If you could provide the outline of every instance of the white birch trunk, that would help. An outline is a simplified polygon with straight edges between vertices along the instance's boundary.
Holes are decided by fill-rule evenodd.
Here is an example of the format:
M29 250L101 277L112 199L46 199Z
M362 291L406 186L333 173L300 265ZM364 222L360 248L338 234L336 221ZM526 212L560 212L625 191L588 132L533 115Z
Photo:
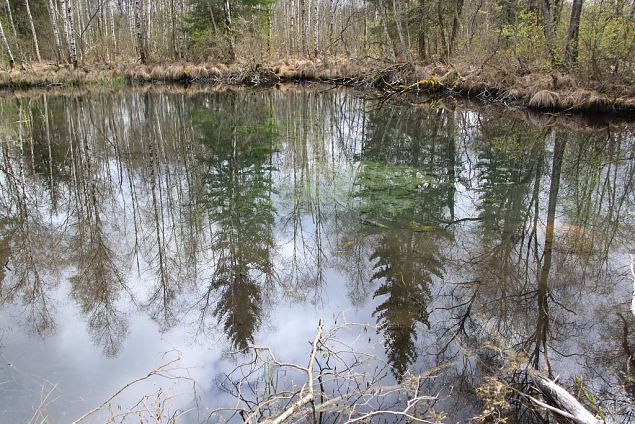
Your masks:
M314 14L313 12L314 18L314 31L313 29L314 35L314 55L317 59L319 52L319 30L320 28L319 23L320 19L319 18L319 0L313 0L314 2Z
M17 45L21 63L22 63L22 67L25 61L25 57L21 46L19 40L13 17L11 6L8 0L6 0L6 8L7 10L9 23L11 27L14 40Z
M144 35L144 29L143 4L143 0L135 0L135 9L134 13L135 21L135 28L137 45L140 59L141 63L145 64L147 60L146 55Z
M69 58L74 68L77 68L78 61L77 58L77 52L76 39L73 8L73 0L62 0L62 13L64 24L66 28L67 40L69 51Z
M53 0L48 0L48 8L53 32L56 51L56 55L58 64L62 61L62 46L60 33L57 16L56 7Z
M0 20L0 38L7 52L9 59L9 63L11 68L14 68L15 64L15 62L14 57L7 39L2 25L2 22Z

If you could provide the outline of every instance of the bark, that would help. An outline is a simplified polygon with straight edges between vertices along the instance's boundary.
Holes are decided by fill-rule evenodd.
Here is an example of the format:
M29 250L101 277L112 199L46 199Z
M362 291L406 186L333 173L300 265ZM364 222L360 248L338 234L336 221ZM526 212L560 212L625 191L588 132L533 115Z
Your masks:
M110 18L109 23L112 40L115 56L117 53L118 44L117 39L117 33L115 19L116 6L114 0L109 0L109 16Z
M442 57L446 59L449 54L449 48L447 45L445 28L444 17L442 7L442 2L437 0L437 12L438 32L439 42L436 47L438 53L439 44L441 45L442 53Z
M547 403L544 403L532 397L532 401L541 406L549 410L554 416L558 422L563 422L567 419L577 424L600 424L604 422L598 419L589 411L572 395L567 390L560 386L554 381L536 374L531 374L532 380L539 389Z
M578 57L579 32L583 1L584 0L573 0L572 8L566 41L565 58L567 66L571 68L577 65Z
M73 0L66 0L66 4L67 8L65 14L66 12L66 21L68 25L69 43L69 50L70 60L74 68L77 68L78 64L77 48L76 39L75 21L73 4Z
M208 9L212 23L214 32L214 34L216 37L218 33L218 29L216 21L213 10L212 5L210 0L208 0L207 5L208 5ZM173 44L176 46L176 43ZM172 1L174 0L170 0Z
M77 51L75 37L73 6L72 0L61 0L62 18L63 28L69 52L68 61L73 64L73 68L77 68Z
M274 6L269 6L267 10L267 51L269 59L271 59L272 51L273 28L272 21L272 7Z
M15 64L15 62L13 54L5 34L2 24L1 20L0 23L0 38L7 52L9 59L9 63L11 68L14 68Z
M556 28L560 18L562 4L561 0L541 0L540 5L542 10L544 31L547 43L548 52L550 56L552 64L557 63L556 54Z

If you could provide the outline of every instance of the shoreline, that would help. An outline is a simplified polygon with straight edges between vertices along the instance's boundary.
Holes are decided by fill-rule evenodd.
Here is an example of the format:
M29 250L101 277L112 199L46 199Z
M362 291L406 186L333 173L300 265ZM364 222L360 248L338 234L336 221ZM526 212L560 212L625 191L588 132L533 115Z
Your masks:
M89 86L118 87L163 83L196 84L221 84L239 86L265 87L285 83L305 83L309 82L352 87L363 90L373 89L381 92L384 100L404 98L417 101L420 96L429 95L436 97L463 98L544 112L591 115L612 115L635 119L635 87L610 85L598 91L592 84L581 85L570 76L552 73L530 75L520 78L512 78L508 75L492 73L487 74L441 65L422 66L408 63L390 65L349 60L333 61L286 60L271 64L241 63L229 65L220 64L162 63L144 65L120 63L74 69L53 64L37 64L23 70L0 71L0 90L18 91L36 88L53 88ZM511 79L513 84L507 83Z

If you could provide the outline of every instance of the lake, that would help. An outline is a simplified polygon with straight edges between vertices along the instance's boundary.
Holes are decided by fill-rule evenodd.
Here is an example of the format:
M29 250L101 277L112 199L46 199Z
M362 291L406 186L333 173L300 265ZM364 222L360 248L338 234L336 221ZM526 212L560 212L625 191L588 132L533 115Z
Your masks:
M411 412L430 421L450 422L494 419L489 407L503 408L512 422L531 422L540 418L522 395L515 395L504 385L523 385L518 371L532 368L556 378L590 408L619 423L634 419L635 371L635 310L631 311L635 275L631 253L635 247L635 127L630 124L555 117L449 101L418 106L385 103L353 91L328 87L281 87L263 90L216 88L202 86L30 92L0 97L0 414L2 423L68 423L101 406L81 422L133 422L158 416L160 422L236 422L276 393L279 398L259 411L255 417L275 416L296 399L308 376L282 362L306 365L316 351L317 405L338 398L340 411L319 410L319 422L347 422L375 409L402 409L407 396L422 396ZM403 415L372 416L374 422L405 422ZM386 393L358 394L370 387L398 387ZM507 395L509 405L494 405L495 393ZM313 347L321 319L324 337Z

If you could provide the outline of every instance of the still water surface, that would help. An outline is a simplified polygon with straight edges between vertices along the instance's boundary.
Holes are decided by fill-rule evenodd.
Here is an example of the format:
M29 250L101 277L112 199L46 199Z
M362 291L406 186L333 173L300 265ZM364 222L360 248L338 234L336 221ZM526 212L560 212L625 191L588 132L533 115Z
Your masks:
M0 419L4 423L41 422L68 423L104 401L125 384L178 356L180 375L192 380L152 378L131 386L87 422L99 422L158 392L170 393L172 408L185 410L193 406L190 388L195 381L197 411L182 416L182 422L202 422L211 409L236 403L217 383L250 345L269 346L284 360L306 363L320 317L328 327L338 320L370 325L356 345L386 363L385 380L395 382L442 365L443 370L424 388L440 398L434 408L451 423L477 415L484 407L476 389L492 369L482 340L495 341L518 361L560 377L561 384L573 390L579 380L611 418L627 423L631 416L635 374L628 355L635 349L631 249L635 248L635 135L626 125L569 125L489 110L382 105L347 91L306 89L254 91L194 89L51 93L0 99Z

